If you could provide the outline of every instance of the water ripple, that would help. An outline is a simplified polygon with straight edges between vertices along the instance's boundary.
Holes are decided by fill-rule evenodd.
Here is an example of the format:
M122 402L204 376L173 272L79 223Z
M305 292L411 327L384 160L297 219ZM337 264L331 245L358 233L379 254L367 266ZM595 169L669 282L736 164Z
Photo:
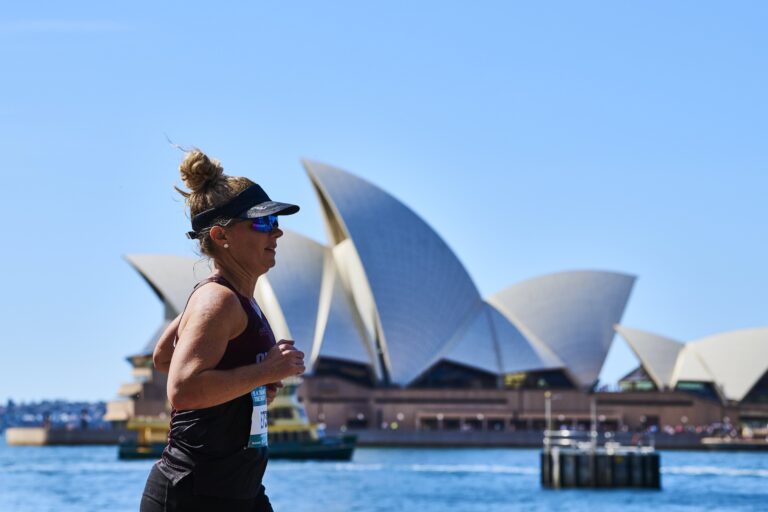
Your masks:
M768 469L756 469L734 468L711 466L674 466L672 467L662 467L661 472L667 474L697 476L717 476L740 477L747 477L768 478Z
M146 464L134 464L116 461L103 463L79 462L43 463L16 463L0 466L0 473L92 473L111 472L140 471L146 473L150 470Z
M320 463L302 464L302 470L315 469L324 472L332 471L343 472L377 472L385 470L391 472L446 473L483 473L536 475L539 471L538 467L477 464L397 464L387 465L381 464L347 463L328 464ZM286 463L270 465L270 471L295 471L295 466Z

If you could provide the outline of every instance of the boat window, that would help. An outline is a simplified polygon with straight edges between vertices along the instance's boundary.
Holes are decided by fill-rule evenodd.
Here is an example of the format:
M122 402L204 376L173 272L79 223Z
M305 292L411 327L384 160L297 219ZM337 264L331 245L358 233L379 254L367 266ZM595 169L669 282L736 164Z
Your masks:
M270 410L268 416L273 419L291 419L293 416L291 408L287 407L277 407Z

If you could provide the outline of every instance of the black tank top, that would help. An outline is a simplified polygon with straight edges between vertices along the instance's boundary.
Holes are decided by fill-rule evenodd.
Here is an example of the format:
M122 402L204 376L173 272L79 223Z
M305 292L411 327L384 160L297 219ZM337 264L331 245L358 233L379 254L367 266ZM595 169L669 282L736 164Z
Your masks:
M188 475L192 479L195 494L209 496L225 496L231 498L252 498L258 494L268 459L268 447L248 448L253 405L250 393L209 408L179 411L172 410L168 442L157 468L175 484ZM249 298L242 295L227 281L219 276L212 276L198 283L194 290L207 283L215 282L232 290L237 296L248 317L247 326L240 335L229 341L224 354L215 369L225 370L260 362L275 343L274 335L267 321L256 312Z

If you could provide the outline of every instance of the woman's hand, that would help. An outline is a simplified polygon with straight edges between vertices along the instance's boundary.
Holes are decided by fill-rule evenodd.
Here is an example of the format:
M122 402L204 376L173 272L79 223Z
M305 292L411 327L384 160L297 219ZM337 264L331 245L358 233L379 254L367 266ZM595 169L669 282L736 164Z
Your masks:
M274 376L273 382L281 381L285 378L302 374L305 370L304 359L304 353L295 348L293 341L283 339L270 349L266 357L261 363L269 376Z

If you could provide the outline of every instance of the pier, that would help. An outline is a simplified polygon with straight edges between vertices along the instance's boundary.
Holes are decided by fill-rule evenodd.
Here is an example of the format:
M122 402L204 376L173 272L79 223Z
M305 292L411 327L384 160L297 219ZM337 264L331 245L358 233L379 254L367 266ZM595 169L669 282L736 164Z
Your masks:
M661 489L660 466L660 456L655 449L653 437L646 438L638 437L632 446L624 445L611 440L610 433L604 433L602 439L597 430L596 400L592 398L591 409L592 422L590 431L551 430L551 393L547 391L545 406L547 426L541 456L541 483L543 487L552 489L567 488L623 488L627 487Z
M588 449L555 447L548 451L541 451L541 485L546 488L614 488L631 487L657 489L661 489L660 468L660 455L652 448L610 447L599 448L593 451Z

